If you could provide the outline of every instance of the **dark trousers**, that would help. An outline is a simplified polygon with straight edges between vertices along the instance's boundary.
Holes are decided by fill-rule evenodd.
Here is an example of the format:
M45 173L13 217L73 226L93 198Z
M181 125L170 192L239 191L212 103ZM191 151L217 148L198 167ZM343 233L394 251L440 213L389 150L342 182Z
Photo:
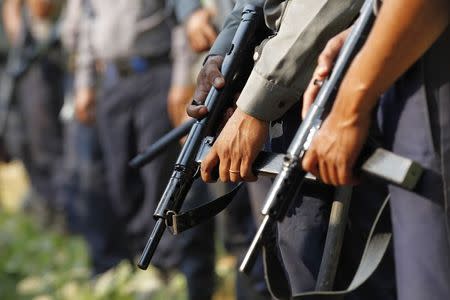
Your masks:
M331 199L318 195L313 197L305 196L295 199L283 221L278 223L277 229L279 250L279 254L293 295L314 290L319 269L328 225ZM373 219L386 196L386 188L382 186L374 187L369 184L355 188L349 214L349 226L345 236L345 241L342 252L340 266L336 280L336 289L343 289L347 288L360 260ZM392 258L388 252L388 257L373 277L358 291L352 295L350 299L395 299L395 283L393 273ZM273 140L272 147L274 152L285 152L299 125L298 113L301 109L298 105L290 110L282 120L283 136Z
M129 245L132 255L140 254L154 224L152 215L154 211L171 173L175 157L179 150L179 146L169 149L156 159L139 171L128 169L128 161L141 150L158 139L171 128L167 114L167 97L171 75L171 64L163 63L150 66L149 70L120 78L114 66L110 66L105 77L101 98L98 103L97 112L101 145L105 155L107 179L114 210L119 217L127 236L125 243ZM162 269L177 267L187 275L190 295L191 299L209 299L212 295L214 276L214 253L213 226L205 226L192 229L176 237L165 234L152 261L154 265ZM196 197L191 198L197 202L204 191L200 190Z
M100 274L115 266L124 259L132 259L123 243L123 228L118 226L117 217L112 208L110 198L107 192L107 187L105 175L105 167L102 153L99 144L96 126L87 126L71 120L66 126L65 135L65 155L64 196L68 226L70 231L80 235L86 240L90 255L93 275Z
M265 196L271 184L270 180L265 180L265 178L260 178L257 182L249 183L242 187L232 202L227 208L225 212L225 248L238 258L238 266L244 257L252 241L260 222L261 217L261 206ZM236 300L242 300L254 299L256 300L271 299L267 286L265 282L262 257L259 257L255 264L250 274L237 273L236 282Z
M16 102L13 108L17 114L10 119L7 140L9 152L14 156L22 160L30 179L34 191L47 202L48 207L53 210L61 210L63 205L59 198L60 189L61 167L63 148L62 125L59 119L59 113L63 103L63 95L64 75L63 70L55 63L44 59L31 66L27 73L17 82L16 95Z
M450 34L448 29L422 59L405 74L383 98L380 107L380 125L383 131L385 145L397 153L415 160L423 165L426 169L415 194L390 186L394 241L396 273L399 299L417 300L422 299L438 300L450 298L450 238L449 229L450 212L449 208L450 158L450 66Z

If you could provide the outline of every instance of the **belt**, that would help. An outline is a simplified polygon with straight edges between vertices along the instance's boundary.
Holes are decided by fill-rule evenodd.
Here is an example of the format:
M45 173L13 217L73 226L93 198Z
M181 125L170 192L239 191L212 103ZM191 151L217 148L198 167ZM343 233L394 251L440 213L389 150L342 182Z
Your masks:
M140 56L135 56L127 58L119 59L107 63L107 69L111 68L115 70L120 77L125 77L145 72L152 68L162 64L170 63L170 58L168 54L163 54L165 55L148 57Z

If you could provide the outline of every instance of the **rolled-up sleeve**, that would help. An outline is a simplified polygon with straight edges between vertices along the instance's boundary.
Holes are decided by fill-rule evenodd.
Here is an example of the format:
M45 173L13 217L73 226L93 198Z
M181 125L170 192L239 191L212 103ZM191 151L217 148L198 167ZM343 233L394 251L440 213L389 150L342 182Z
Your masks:
M237 104L240 109L261 120L270 121L278 119L294 104L299 101L310 80L317 62L318 56L330 38L346 28L357 16L363 1L359 0L304 0L300 1L289 1L286 6L278 33L266 43L254 68L241 94Z
M256 6L263 7L265 0L238 0L235 5L232 11L225 21L223 27L216 40L209 52L209 55L218 55L225 56L229 49L233 38L238 27L241 19L241 15L244 8L247 4L252 4Z

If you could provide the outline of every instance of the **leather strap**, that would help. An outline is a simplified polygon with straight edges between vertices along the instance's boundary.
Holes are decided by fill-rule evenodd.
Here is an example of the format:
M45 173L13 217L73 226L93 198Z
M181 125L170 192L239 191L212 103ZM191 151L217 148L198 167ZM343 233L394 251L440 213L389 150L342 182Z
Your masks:
M388 196L381 207L375 219L358 268L351 283L347 289L342 291L312 292L304 293L296 295L290 299L298 300L313 299L315 300L320 299L342 299L342 297L354 291L367 281L377 268L381 262L389 245L392 235L392 233L385 230L384 226L377 226L384 223L379 221L390 217L389 214L389 210L385 209L388 204L390 196Z
M168 211L166 214L166 224L171 233L175 235L200 224L209 220L214 217L226 208L231 202L244 183L240 183L230 192L216 199L205 204L184 212L177 213L174 211ZM331 186L322 184L320 182L313 180L306 180L303 186L302 185L303 194L313 197L317 197L320 195L332 195L333 189Z
M236 194L240 189L244 183L240 183L230 192L212 201L205 204L184 212L177 213L173 211L168 211L166 214L166 224L169 229L174 235L182 232L193 227L209 220L225 209L231 202L234 198Z

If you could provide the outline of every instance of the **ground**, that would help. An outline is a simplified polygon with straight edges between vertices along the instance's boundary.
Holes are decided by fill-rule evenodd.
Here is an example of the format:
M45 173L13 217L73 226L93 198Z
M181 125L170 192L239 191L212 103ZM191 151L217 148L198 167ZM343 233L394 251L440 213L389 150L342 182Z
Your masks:
M165 299L178 300L187 299L185 291L186 284L183 276L174 272L167 282L163 282L156 270L141 271L124 262L113 270L95 279L90 279L86 246L81 238L67 234L59 230L44 228L38 225L35 219L21 211L20 201L27 191L28 183L21 164L17 162L0 165L0 299L5 300L134 300L146 299L159 300ZM216 265L216 272L218 276L218 287L214 300L228 300L233 299L233 289L235 261L232 257L220 255Z

